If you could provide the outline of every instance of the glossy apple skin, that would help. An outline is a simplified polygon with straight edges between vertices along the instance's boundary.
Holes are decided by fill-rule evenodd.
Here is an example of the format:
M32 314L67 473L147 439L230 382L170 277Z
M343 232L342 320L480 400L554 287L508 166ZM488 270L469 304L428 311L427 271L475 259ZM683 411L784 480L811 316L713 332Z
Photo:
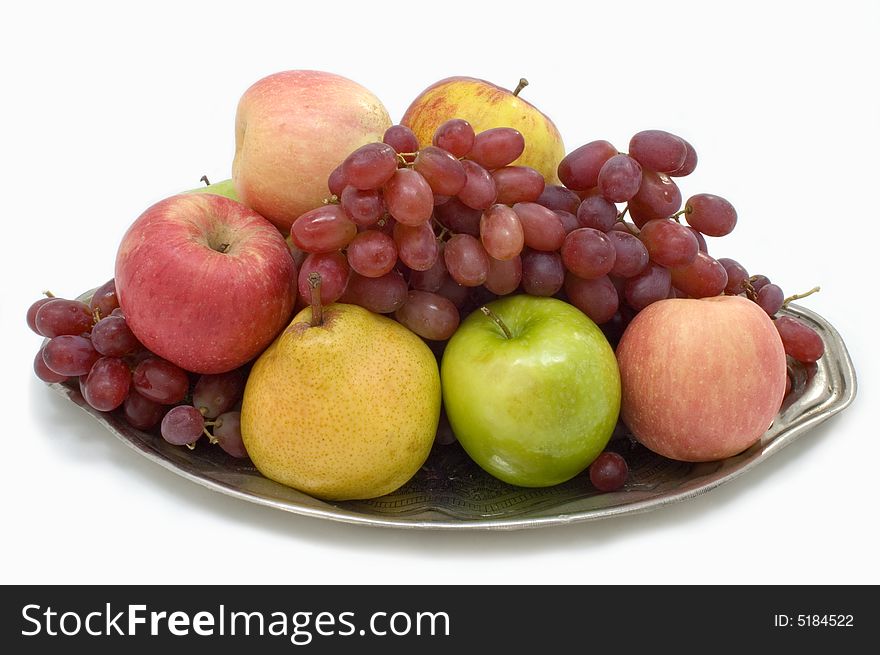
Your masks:
M440 81L427 88L410 104L400 122L413 130L422 146L430 145L435 129L445 121L454 118L461 118L470 122L476 132L497 127L513 127L524 135L526 145L524 153L512 164L530 166L541 172L548 184L558 184L557 169L559 163L566 153L561 135L553 121L519 95L514 97L513 92L481 79L466 77L452 77ZM528 88L520 93L528 93Z
M719 296L705 299L668 299L651 304L634 318L623 334L617 349L623 391L621 417L637 439L652 451L672 459L695 462L719 460L738 454L759 440L771 424L783 400L786 376L786 358L779 335L768 315L755 303L739 296Z
M441 373L444 404L453 432L472 459L489 473L506 482L525 487L544 487L564 482L584 470L605 448L618 418L620 399L620 380L613 351L599 328L579 310L557 299L518 295L491 302L488 306L508 327L513 337L508 339L497 325L480 311L473 312L462 324L447 344L442 360Z
M326 179L336 166L355 149L369 142L381 141L391 122L387 109L373 93L349 79L327 72L307 70L291 70L273 74L256 82L242 95L237 108L235 130L235 149L232 177L239 198L286 233L295 219L308 210L318 207L330 194Z
M244 205L223 196L203 193L174 195L151 206L132 225L122 239L116 258L115 281L119 301L131 330L149 350L193 373L218 373L237 368L257 356L289 322L296 297L296 268L284 238L272 224Z

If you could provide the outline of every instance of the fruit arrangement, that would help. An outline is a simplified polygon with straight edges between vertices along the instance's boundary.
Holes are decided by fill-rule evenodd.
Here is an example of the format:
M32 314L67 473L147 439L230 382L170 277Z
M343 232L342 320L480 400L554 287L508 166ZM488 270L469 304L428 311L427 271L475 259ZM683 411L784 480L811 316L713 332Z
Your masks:
M519 96L525 80L512 92L466 76L443 80L420 93L396 125L374 93L341 76L315 71L284 71L258 81L241 97L235 121L236 149L231 179L167 198L146 209L129 227L116 254L114 277L84 299L40 298L27 311L28 326L44 339L33 364L41 381L71 385L97 411L118 413L132 427L188 449L218 447L233 458L249 458L264 476L315 497L333 501L375 498L399 489L422 467L432 450L456 441L482 470L509 484L527 487L555 486L578 477L601 493L626 488L627 459L608 445L624 432L661 457L684 462L716 461L736 455L754 445L769 428L792 385L792 369L813 366L824 354L823 340L809 325L779 310L816 290L789 297L765 275L751 274L736 260L710 256L705 237L724 237L737 226L737 211L723 196L700 192L684 199L677 182L697 167L697 152L686 139L656 128L634 133L625 152L600 139L566 152L554 122Z

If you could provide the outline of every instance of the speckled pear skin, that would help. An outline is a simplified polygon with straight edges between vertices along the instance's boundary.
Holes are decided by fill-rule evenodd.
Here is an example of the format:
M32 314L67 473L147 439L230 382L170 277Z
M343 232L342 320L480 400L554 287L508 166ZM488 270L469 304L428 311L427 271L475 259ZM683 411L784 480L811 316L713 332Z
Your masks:
M323 324L311 327L312 308L302 310L279 337L255 362L247 382L242 403L241 428L244 444L254 465L265 477L325 500L371 499L392 492L409 480L426 460L434 440L440 413L441 393L440 380L436 357L420 338L395 321L354 305L334 304L323 308Z

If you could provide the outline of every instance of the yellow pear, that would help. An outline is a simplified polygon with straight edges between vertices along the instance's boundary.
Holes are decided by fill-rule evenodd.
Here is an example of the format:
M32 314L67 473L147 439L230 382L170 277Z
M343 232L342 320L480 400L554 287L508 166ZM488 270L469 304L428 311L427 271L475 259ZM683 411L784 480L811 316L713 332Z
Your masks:
M393 320L354 305L334 304L303 309L268 349L255 362L245 388L241 417L241 433L247 452L259 471L266 477L316 497L329 500L367 499L390 493L408 481L424 463L433 444L440 413L441 391L438 364L429 347L417 336Z

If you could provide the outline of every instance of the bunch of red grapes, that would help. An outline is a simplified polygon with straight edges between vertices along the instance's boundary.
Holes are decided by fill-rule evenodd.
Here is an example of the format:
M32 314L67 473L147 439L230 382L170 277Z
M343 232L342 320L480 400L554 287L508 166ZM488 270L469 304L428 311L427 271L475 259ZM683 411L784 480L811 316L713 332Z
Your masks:
M83 398L92 408L106 412L117 410L128 424L139 430L152 430L158 426L162 437L171 444L193 446L203 435L234 457L247 457L241 438L239 404L247 374L241 369L214 375L193 374L152 353L143 346L129 328L117 298L114 280L110 280L95 291L88 303L48 295L32 304L27 313L27 323L33 331L47 339L38 351L34 361L34 369L38 378L51 384L76 380Z
M787 354L804 363L815 362L825 350L818 333L797 319L776 315L785 302L782 290L764 275L751 275L736 260L711 257L704 236L720 237L730 233L738 220L734 207L722 197L701 192L685 201L674 179L691 174L697 163L697 153L686 140L662 130L646 130L633 135L626 155L604 140L590 142L569 153L557 167L561 185L547 185L541 173L531 167L510 165L525 151L524 135L504 126L476 133L467 121L455 118L438 127L429 146L421 148L414 133L404 125L391 126L381 142L364 145L350 154L329 176L329 203L300 216L291 227L292 252L299 266L300 296L309 298L308 278L313 271L322 275L321 299L324 304L340 300L393 316L424 339L441 342L451 337L463 316L496 297L516 292L563 298L589 315L614 342L635 314L652 303L670 297L704 298L724 294L747 296L774 318Z

